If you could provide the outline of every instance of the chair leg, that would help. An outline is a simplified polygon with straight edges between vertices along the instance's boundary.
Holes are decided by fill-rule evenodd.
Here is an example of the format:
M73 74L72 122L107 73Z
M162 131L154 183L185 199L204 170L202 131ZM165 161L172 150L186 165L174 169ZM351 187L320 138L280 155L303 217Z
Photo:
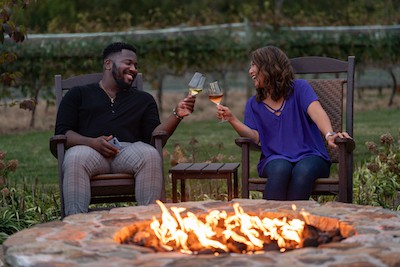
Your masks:
M61 218L62 220L65 216L64 202L63 191L63 184L64 176L62 168L62 166L64 158L64 144L60 144L62 143L58 144L57 145L57 150L58 168L59 184L60 204L60 208Z
M177 181L176 177L172 174L172 197L173 203L177 203Z
M238 174L237 170L233 173L234 179L234 198L238 198Z
M181 202L185 202L186 201L186 197L185 184L185 179L181 179L180 182L181 180Z
M249 198L249 179L250 173L249 175L250 170L250 166L249 160L250 150L248 145L242 145L242 198Z
M227 183L228 199L228 201L231 201L232 199L232 177L230 173L229 172L227 179L226 178Z

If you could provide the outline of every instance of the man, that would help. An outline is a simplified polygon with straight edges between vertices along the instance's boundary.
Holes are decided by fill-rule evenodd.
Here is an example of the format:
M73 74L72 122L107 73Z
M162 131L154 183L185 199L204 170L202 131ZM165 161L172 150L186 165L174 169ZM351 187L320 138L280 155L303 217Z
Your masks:
M118 172L125 173L133 173L135 177L135 195L138 205L146 205L154 202L161 197L162 185L161 157L155 148L149 144L153 130L164 130L171 135L182 119L193 111L195 97L187 97L179 103L165 122L160 124L158 109L153 97L147 92L132 89L131 86L138 72L136 50L132 45L124 43L112 43L103 50L103 77L99 83L73 88L64 96L59 108L55 129L55 134L65 134L67 138L65 158L63 164L64 179L63 190L66 215L87 212L90 201L90 177L97 174Z

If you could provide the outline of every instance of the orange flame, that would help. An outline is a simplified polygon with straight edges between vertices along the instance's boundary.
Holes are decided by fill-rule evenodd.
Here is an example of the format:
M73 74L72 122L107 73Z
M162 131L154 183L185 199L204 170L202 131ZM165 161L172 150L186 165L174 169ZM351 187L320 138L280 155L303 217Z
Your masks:
M175 249L185 253L192 253L195 251L190 250L188 242L190 234L195 236L204 249L219 249L228 253L229 249L225 241L231 239L248 247L243 253L263 250L265 237L269 237L270 240L275 240L282 251L286 249L289 241L293 246L293 242L296 243L295 248L300 247L301 237L304 228L305 222L298 219L289 220L285 217L279 219L261 218L257 216L252 216L244 212L243 208L237 203L233 203L234 215L229 215L224 211L214 210L208 213L205 218L205 222L199 220L195 214L188 212L184 218L180 215L186 208L171 207L172 215L161 201L156 201L162 210L161 224L155 217L151 223L150 226L159 240L164 249L170 251ZM221 221L223 221L222 233L217 226L221 226Z

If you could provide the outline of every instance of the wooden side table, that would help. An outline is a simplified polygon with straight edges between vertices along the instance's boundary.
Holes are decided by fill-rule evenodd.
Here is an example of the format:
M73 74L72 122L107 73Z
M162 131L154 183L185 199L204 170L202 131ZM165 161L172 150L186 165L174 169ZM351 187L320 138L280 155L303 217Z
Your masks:
M179 179L181 183L181 202L186 201L185 190L185 179L226 179L227 183L228 195L228 200L232 200L232 177L233 179L233 195L236 199L238 196L238 167L241 165L238 163L180 163L170 169L169 172L172 178L172 194L173 202L176 203L177 201L177 180Z

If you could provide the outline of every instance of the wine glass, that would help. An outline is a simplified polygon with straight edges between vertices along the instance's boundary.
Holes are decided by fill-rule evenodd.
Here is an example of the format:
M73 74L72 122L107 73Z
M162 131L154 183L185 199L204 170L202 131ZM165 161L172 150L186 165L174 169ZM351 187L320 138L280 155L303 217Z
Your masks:
M189 96L194 96L201 92L202 92L206 78L204 74L197 72L195 72L188 85L189 87ZM186 114L190 114L190 110L186 110Z
M204 74L197 72L196 71L192 78L188 85L189 85L189 96L194 96L201 92L203 89L206 78Z
M210 82L209 95L209 100L218 105L219 105L222 100L223 96L223 92L218 83L218 81L216 81L211 83Z
M221 102L223 97L223 92L218 83L218 81L213 81L215 82L210 83L209 94L209 100L216 104L216 105L220 105ZM219 122L223 122L226 120L222 120Z
M206 76L203 74L199 72L195 72L193 76L188 85L189 85L189 96L194 96L203 91L204 83L206 80ZM186 109L185 111L186 115L190 115L190 111Z

